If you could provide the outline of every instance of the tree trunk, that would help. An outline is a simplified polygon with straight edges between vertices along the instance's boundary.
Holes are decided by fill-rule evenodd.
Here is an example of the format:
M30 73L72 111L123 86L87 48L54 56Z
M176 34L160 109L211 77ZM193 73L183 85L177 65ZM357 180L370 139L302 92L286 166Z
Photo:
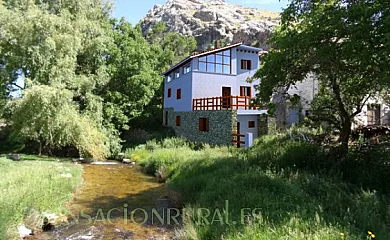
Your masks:
M342 149L344 153L348 153L349 144L349 140L351 133L351 128L352 124L350 120L351 119L343 119L342 126L340 130L340 140Z
M338 108L340 112L340 116L341 120L340 125L340 133L341 149L343 154L347 154L348 152L349 139L351 132L351 126L352 126L350 114L347 111L344 104L341 94L340 87L336 79L337 78L332 78L330 82L333 92L338 103Z
M39 156L43 155L42 154L42 144L40 140L39 142Z

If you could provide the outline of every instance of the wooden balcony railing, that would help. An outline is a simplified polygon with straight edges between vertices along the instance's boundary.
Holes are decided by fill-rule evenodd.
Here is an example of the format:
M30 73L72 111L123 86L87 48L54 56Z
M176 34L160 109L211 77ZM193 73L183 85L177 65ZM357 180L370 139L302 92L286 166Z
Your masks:
M255 106L251 108L250 107L251 101L251 97L243 96L222 96L218 97L202 98L197 98L193 99L193 110L231 110L246 109L244 110L253 109L257 109Z

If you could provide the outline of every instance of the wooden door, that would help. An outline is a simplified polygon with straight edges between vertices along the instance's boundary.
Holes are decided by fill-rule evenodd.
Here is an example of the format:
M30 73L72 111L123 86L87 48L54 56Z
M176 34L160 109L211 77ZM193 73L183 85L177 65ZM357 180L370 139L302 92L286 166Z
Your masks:
M226 109L230 109L231 107L231 87L222 87L222 108Z

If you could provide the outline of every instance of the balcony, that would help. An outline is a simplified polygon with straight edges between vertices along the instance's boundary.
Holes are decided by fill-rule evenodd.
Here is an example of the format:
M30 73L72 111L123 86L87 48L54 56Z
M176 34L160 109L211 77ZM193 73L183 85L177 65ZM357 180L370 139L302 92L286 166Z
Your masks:
M219 97L201 98L197 98L193 99L193 111L200 110L253 110L257 110L256 106L251 106L251 97L243 96L221 96Z

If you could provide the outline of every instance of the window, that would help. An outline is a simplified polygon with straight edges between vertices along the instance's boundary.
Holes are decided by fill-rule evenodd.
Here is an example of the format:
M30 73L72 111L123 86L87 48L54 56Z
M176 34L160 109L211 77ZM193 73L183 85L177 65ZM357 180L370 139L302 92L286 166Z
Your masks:
M199 71L208 72L213 72L220 73L231 74L231 50L225 50L227 51L223 51L205 56L199 58Z
M168 125L168 111L165 111L165 125Z
M169 99L171 96L171 88L168 88L168 92L167 93Z
M199 121L199 131L204 132L208 132L209 130L209 119L207 118L200 118Z
M171 75L169 75L166 77L166 81L169 82L172 80L171 77Z
M248 121L248 128L255 128L255 121Z
M186 74L190 72L191 72L191 65L189 64L187 65L185 65L183 69L184 70L184 74Z
M173 74L174 74L173 77L174 75L174 79L176 79L180 77L180 72L178 68Z
M251 70L252 68L252 64L251 60L241 60L241 69Z
M181 99L181 89L177 89L177 95L176 93L177 99Z
M244 96L251 97L251 87L241 86L240 89L240 96Z
M181 117L180 116L176 116L176 126L180 126L181 122Z

